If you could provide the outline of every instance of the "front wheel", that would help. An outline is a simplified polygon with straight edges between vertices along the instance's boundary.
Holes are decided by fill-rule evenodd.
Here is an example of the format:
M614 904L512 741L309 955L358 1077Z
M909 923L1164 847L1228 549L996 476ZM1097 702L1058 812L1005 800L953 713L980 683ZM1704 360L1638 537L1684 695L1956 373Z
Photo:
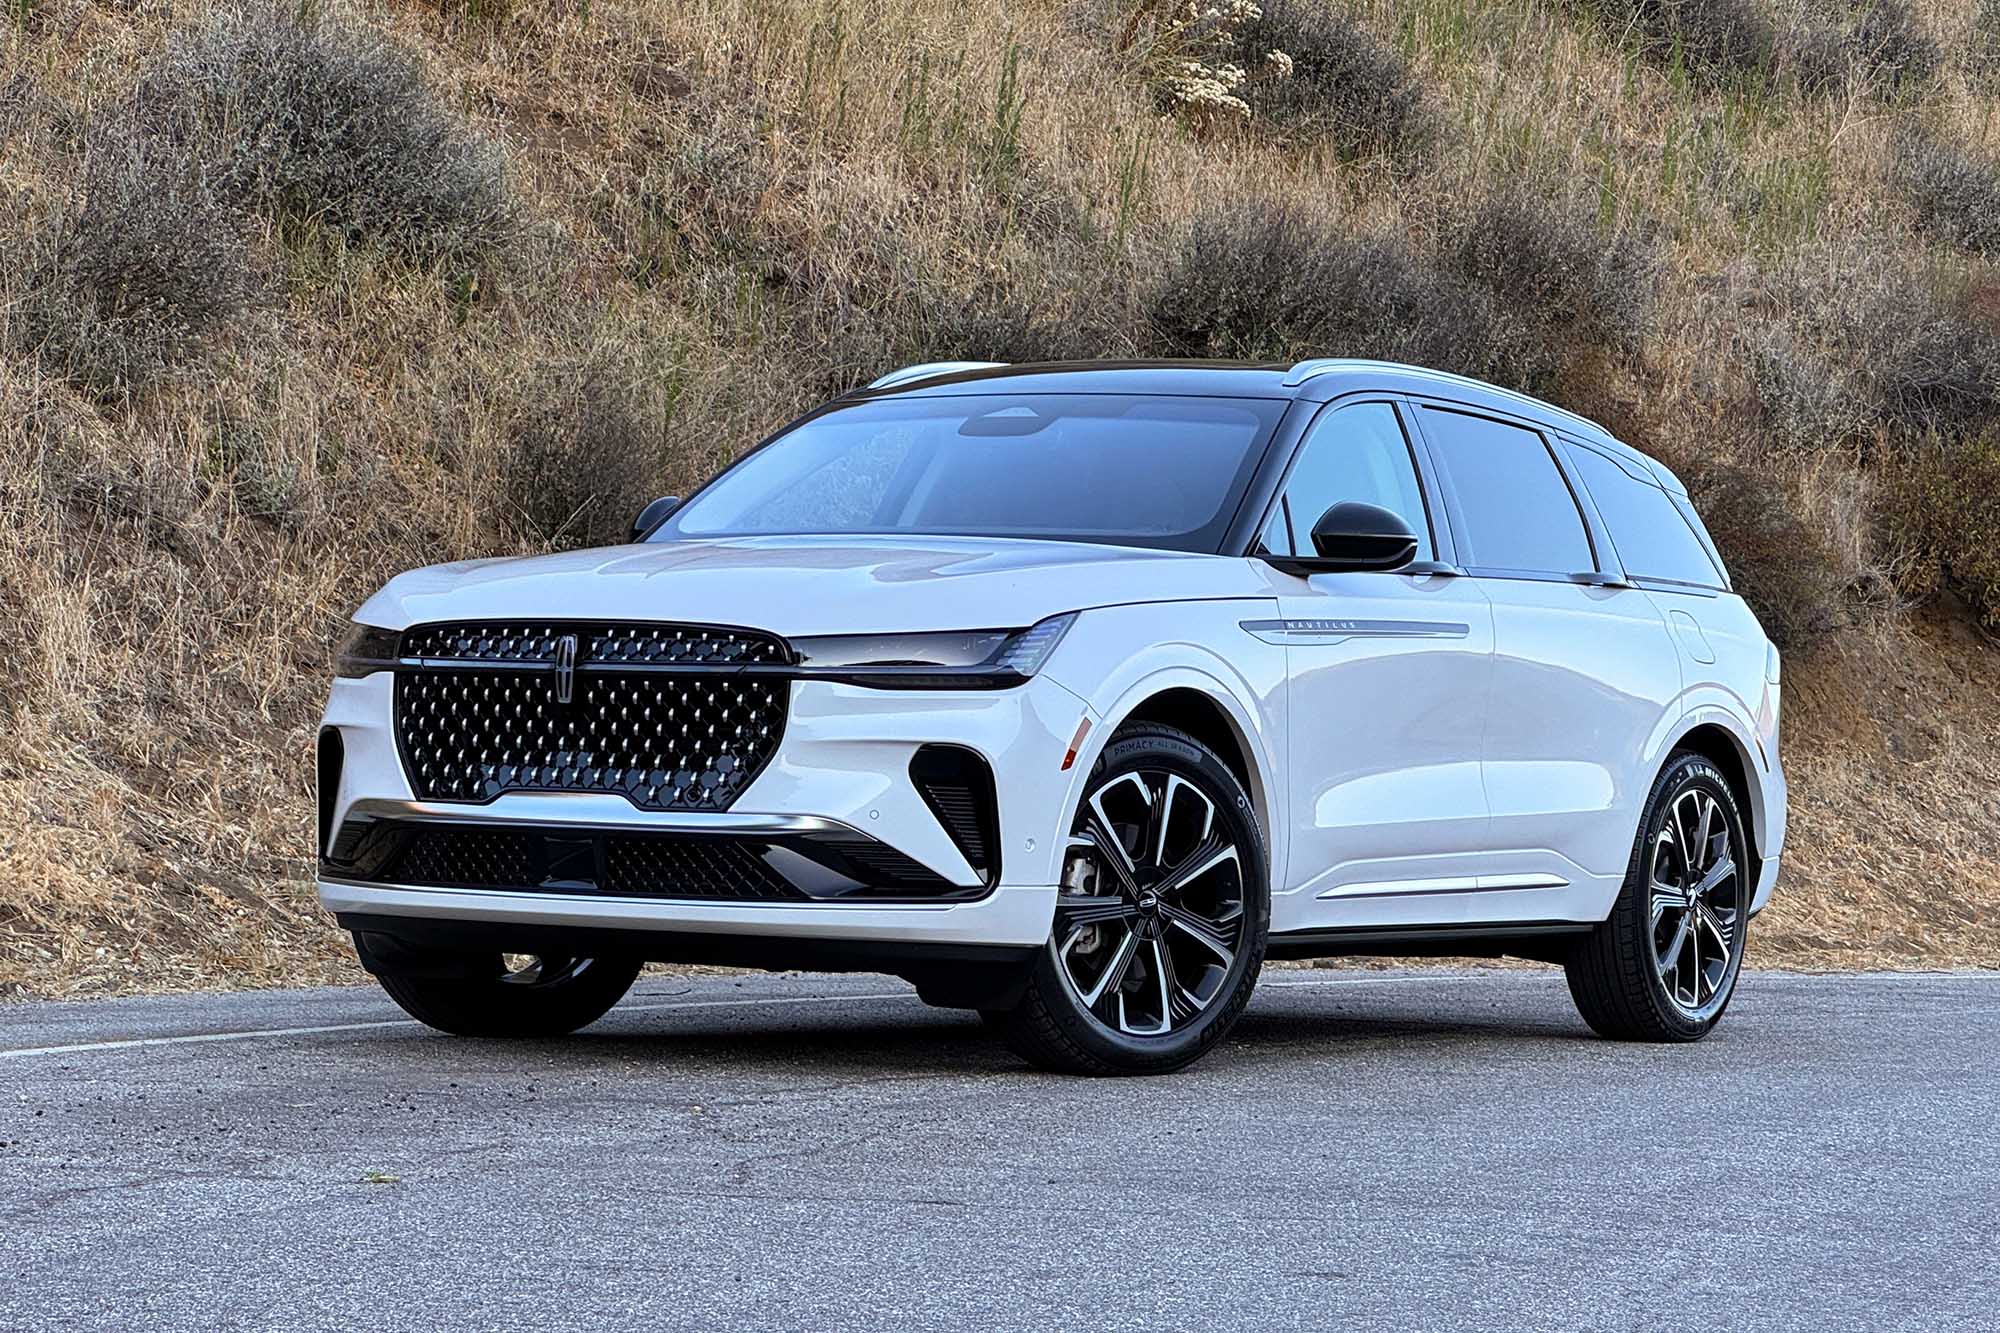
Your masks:
M631 959L592 959L491 954L456 960L451 971L383 970L377 976L384 989L408 1014L429 1026L454 1035L478 1037L550 1037L566 1035L601 1018L630 988L643 964Z
M1710 761L1693 753L1674 755L1655 781L1632 855L1627 878L1613 910L1566 963L1570 990L1581 1015L1598 1034L1616 1039L1674 1042L1695 1041L1711 1031L1732 998L1745 952L1752 878L1744 821L1727 779Z
M985 1016L1014 1050L1041 1068L1096 1075L1166 1073L1197 1060L1234 1025L1256 983L1267 941L1269 909L1266 854L1249 796L1224 761L1192 737L1169 727L1146 725L1121 733L1093 766L1073 829L1051 936L1032 964L1022 1000L1015 1008Z

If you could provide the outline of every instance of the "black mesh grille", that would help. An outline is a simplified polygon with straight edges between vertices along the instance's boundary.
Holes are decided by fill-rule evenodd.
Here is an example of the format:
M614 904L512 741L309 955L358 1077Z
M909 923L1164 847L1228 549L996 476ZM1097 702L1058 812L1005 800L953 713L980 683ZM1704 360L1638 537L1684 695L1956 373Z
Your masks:
M617 838L606 841L604 891L621 896L771 900L805 900L807 896L770 868L755 848L740 843L632 838Z
M396 878L412 884L463 885L481 887L517 886L540 882L541 839L531 833L500 830L439 829L420 832L408 841L396 866Z
M699 671L679 674L659 667L783 663L788 653L781 641L749 632L678 626L509 624L417 627L404 635L403 657L478 663L462 668L431 664L397 673L397 730L412 788L423 799L484 802L509 791L588 791L620 794L642 809L725 810L768 761L783 732L789 695L784 680ZM571 701L560 701L555 663L559 644L570 633L579 640ZM619 671L625 664L651 669Z
M741 841L659 838L617 835L579 840L546 837L539 832L440 826L413 831L384 873L390 882L435 886L464 886L514 891L595 892L626 897L721 900L805 901L808 897L765 863L762 844Z
M940 901L979 898L984 888L954 884L905 854L855 831L761 835L646 831L576 825L546 826L475 820L449 822L365 817L344 820L321 864L323 873L346 881L641 898L793 902L859 900Z

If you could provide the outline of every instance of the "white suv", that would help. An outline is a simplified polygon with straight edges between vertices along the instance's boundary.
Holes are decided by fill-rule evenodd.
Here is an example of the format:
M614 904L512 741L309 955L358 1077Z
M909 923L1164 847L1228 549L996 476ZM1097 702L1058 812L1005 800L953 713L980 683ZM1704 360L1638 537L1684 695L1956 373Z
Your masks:
M319 746L320 894L392 997L423 1022L464 1035L561 1034L601 1017L648 960L895 972L934 1004L977 1008L1022 1055L1044 1066L1096 1073L1165 1071L1188 1063L1225 1035L1267 959L1366 953L1512 955L1564 964L1581 1014L1606 1036L1684 1042L1709 1031L1733 994L1749 925L1776 881L1787 808L1778 748L1779 657L1729 580L1679 481L1587 420L1489 385L1406 366L1329 359L1292 365L948 363L900 370L789 425L687 499L650 505L626 547L440 566L401 575L365 604L343 648Z

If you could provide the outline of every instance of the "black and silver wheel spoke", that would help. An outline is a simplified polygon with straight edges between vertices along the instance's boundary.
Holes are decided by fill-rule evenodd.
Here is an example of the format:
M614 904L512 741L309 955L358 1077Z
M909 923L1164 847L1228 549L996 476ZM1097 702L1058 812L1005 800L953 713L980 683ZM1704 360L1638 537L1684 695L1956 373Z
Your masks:
M1121 987L1137 952L1138 940L1137 934L1127 929L1110 951L1095 979L1087 990L1080 988L1080 997L1086 1009L1093 1009L1110 993L1122 994ZM1063 954L1066 973L1075 979L1067 961L1073 954L1074 949L1066 949Z
M1161 909L1170 932L1180 932L1208 949L1225 968L1234 961L1235 936L1224 928L1172 904L1163 903Z
M1058 902L1056 935L1066 940L1069 934L1094 925L1128 924L1137 916L1137 909L1130 898L1115 895L1064 895Z
M1740 941L1736 925L1745 904L1730 825L1714 795L1698 786L1690 786L1673 797L1654 837L1649 880L1655 965L1668 998L1689 1018L1702 1018L1719 1006L1738 960Z
M1688 895L1679 885L1664 883L1655 877L1651 882L1651 919L1656 931L1668 912L1685 913L1688 908Z
M1154 941L1161 957L1166 983L1172 1026L1180 1026L1196 1017L1206 1006L1210 997L1199 995L1183 986L1173 968L1172 951L1162 939Z
M1242 852L1218 820L1216 800L1198 783L1175 771L1140 769L1117 774L1087 794L1073 833L1051 943L1059 969L1085 1009L1106 1025L1128 1036L1163 1036L1197 1020L1219 993L1243 945L1245 880Z
M539 956L526 956L519 966L513 966L507 957L502 957L500 982L505 985L520 987L547 987L571 980L590 966L590 960Z

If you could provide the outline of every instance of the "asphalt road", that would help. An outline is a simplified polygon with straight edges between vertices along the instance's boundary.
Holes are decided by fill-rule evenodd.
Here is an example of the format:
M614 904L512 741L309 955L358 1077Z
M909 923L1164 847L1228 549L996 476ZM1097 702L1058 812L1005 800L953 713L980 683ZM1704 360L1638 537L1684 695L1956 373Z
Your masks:
M0 1328L1202 1328L1993 1329L2000 1313L2000 974L1847 978L1751 974L1718 1034L1691 1049L1615 1045L1589 1037L1552 972L1386 974L1271 972L1232 1042L1186 1074L1156 1080L1084 1081L1029 1073L966 1016L925 1008L897 982L819 976L652 978L598 1027L566 1042L517 1045L435 1037L365 989L0 1006Z

